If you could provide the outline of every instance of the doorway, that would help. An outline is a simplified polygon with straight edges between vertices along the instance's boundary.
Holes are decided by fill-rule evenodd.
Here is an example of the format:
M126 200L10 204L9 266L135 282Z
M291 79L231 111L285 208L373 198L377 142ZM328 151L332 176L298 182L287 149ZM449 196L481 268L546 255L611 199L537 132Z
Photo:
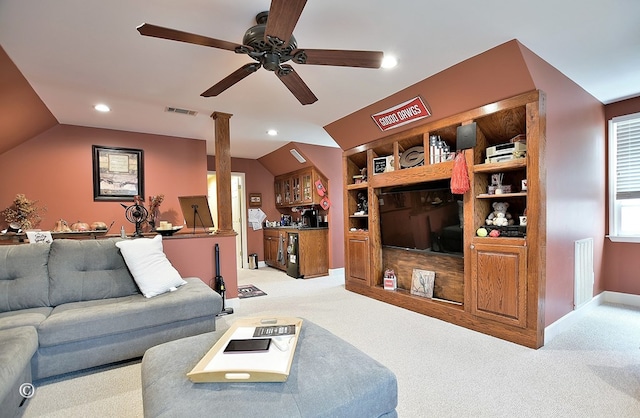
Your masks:
M246 213L245 209L246 205L245 198L245 173L231 173L231 179L232 216L233 224L233 230L237 233L236 240L236 260L237 268L248 268L248 261L245 255L247 252L247 234L246 223L244 214ZM215 172L209 172L207 176L207 182L208 198L213 218L217 224L218 215L217 212L217 200L216 177Z

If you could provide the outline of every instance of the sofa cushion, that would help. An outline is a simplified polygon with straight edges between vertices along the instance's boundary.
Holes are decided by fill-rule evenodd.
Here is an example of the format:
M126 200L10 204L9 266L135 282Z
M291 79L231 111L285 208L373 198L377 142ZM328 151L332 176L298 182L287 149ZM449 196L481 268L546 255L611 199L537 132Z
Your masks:
M38 330L40 345L46 347L128 332L200 317L215 315L221 311L222 297L197 278L188 278L187 283L176 291L151 298L146 298L139 294L120 298L69 303L55 307L49 318L41 324Z
M22 399L20 392L20 388L23 383L31 383L31 360L35 353L38 347L38 336L35 328L30 326L15 328L0 331L0 407L0 416L5 417L21 416L19 410Z
M29 308L49 306L49 279L47 269L47 265L50 248L50 244L35 244L31 245L0 245L0 312L5 312Z
M118 249L115 244L118 239L83 240L59 239L51 244L49 259L50 292L49 296L52 307L65 303L101 299L121 297L139 293L136 286Z
M26 326L31 326L38 327L41 322L45 320L53 309L50 307L41 307L39 308L30 308L17 311L12 311L0 313L0 330Z
M121 251L127 265L137 284L144 296L148 298L159 295L166 292L174 290L186 283L169 261L163 251L162 240L162 235L157 235L153 238L142 238L131 240L126 240L120 241L115 244Z

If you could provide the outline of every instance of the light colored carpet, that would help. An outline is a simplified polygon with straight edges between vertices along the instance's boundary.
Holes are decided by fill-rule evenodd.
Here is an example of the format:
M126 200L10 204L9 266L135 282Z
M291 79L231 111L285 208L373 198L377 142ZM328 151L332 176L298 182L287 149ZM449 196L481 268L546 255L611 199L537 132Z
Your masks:
M539 350L529 349L346 291L342 275L296 280L274 269L262 268L258 270L241 270L238 284L253 284L266 292L267 296L233 301L234 314L218 318L218 327L223 330L236 319L245 316L296 316L306 318L328 329L390 368L398 378L399 399L398 414L402 417L640 417L640 309L605 304L593 309L568 330ZM97 416L142 417L139 362L118 367L67 376L40 383L27 408L25 417L78 417Z

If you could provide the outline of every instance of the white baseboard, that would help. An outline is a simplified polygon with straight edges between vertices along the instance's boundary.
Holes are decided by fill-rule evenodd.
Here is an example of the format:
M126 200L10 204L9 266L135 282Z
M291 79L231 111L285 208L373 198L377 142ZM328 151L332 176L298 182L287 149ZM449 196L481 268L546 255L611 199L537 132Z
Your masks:
M558 335L569 328L593 309L598 306L607 303L626 305L640 308L640 295L627 294L617 292L605 291L596 296L590 301L582 306L578 309L570 312L545 328L544 341L545 345Z
M629 294L617 292L612 292L608 291L604 292L605 296L605 303L620 304L640 308L640 295Z

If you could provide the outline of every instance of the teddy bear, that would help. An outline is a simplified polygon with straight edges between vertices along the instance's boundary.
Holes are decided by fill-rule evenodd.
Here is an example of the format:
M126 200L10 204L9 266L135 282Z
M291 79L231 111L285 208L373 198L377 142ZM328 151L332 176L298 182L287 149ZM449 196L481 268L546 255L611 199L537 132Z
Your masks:
M486 224L489 225L502 226L513 225L514 222L511 215L507 210L509 203L505 202L495 202L492 204L493 212L489 214L486 220Z

